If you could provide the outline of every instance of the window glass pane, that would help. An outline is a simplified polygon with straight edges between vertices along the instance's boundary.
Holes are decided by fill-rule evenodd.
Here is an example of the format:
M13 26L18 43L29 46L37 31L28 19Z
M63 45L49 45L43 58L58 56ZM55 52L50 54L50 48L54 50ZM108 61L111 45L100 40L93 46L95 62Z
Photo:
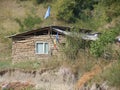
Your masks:
M43 43L37 43L36 48L37 53L39 54L43 54L44 53L43 50Z
M45 43L44 46L44 53L47 54L48 54L49 48L48 43Z

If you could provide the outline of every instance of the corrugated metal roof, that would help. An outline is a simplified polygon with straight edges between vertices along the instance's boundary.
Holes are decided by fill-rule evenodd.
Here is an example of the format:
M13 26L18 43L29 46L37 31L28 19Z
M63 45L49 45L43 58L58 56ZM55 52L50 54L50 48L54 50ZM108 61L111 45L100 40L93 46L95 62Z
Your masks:
M52 30L56 32L58 32L62 34L66 35L66 33L69 33L71 28L70 27L66 27L66 26L47 26L47 27L42 27L42 28L39 28L34 30L30 30L22 33L23 33L15 34L8 37L8 38L18 38L18 37L29 36L29 35L39 35L40 33L44 33L45 31ZM91 32L92 30L88 30L88 29L79 29L79 31L80 33L88 33ZM60 31L60 32L59 31ZM65 31L66 31L66 32ZM62 32L62 33L61 32ZM47 34L47 33L46 34Z
M12 35L7 38L11 38L16 37L26 36L30 34L32 34L46 30L52 30L52 28L56 28L64 30L69 29L70 29L70 27L58 26L48 26L46 27L39 28L37 29L31 30L21 33Z

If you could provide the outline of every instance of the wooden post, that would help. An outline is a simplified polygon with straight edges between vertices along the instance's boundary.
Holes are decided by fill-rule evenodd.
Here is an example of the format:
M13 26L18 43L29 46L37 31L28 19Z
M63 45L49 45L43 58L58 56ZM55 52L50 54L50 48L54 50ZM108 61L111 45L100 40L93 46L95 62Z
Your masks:
M48 35L50 35L51 31L51 25L48 31Z

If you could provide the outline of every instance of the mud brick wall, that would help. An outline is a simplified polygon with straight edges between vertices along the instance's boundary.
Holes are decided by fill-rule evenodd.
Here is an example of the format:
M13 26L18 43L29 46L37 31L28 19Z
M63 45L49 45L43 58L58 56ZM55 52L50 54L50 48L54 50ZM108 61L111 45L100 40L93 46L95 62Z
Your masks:
M20 62L20 61L33 60L44 60L48 59L47 60L51 57L55 55L59 55L60 53L61 52L58 44L62 43L64 40L63 36L59 36L59 42L61 43L57 43L57 49L54 48L54 42L53 42L55 38L55 35L49 36L51 35L42 35L38 36L34 36L23 38L22 39L24 40L20 40L20 38L13 38L12 51L12 57L13 63ZM49 45L49 54L36 54L35 47L36 49L36 42L47 42Z

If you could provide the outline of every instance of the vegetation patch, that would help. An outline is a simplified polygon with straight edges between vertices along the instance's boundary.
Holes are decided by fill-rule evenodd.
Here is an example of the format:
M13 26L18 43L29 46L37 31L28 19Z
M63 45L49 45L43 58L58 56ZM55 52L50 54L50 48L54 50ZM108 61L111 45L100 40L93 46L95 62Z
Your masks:
M118 63L114 63L109 69L104 72L104 77L112 87L113 86L119 87L120 83L120 62L116 62Z
M20 19L16 18L15 17L15 21L19 24L20 27L19 32L21 32L35 28L35 24L36 25L40 24L42 21L40 17L36 16L27 15L29 16L27 17L22 21ZM40 26L41 25L39 25L39 26Z
M23 22L26 28L31 29L37 24L40 24L42 22L41 18L40 18L36 16L35 17L28 15L28 17L24 19L24 22Z
M1 60L0 63L0 70L4 69L8 68L7 69L11 67L11 61L9 60Z
M106 54L110 55L111 54L112 56L112 53L109 52L113 51L110 49L113 47L108 46L111 45L112 46L113 43L115 43L115 39L119 33L120 32L119 28L115 28L113 29L112 29L108 31L103 32L99 39L96 41L91 43L91 53L97 57L100 57L105 55Z
M73 73L74 73L79 77L85 72L86 72L90 71L93 66L97 64L101 65L101 67L105 67L107 65L102 63L104 62L111 63L110 60L105 60L104 60L103 56L107 56L107 58L105 59L109 59L113 60L116 59L120 60L120 56L119 52L115 53L113 46L116 37L120 32L120 26L119 28L120 22L120 0L67 0L33 0L35 1L29 0L18 0L20 1L19 2L23 1L23 3L16 3L18 4L18 8L16 8L16 5L11 5L12 1L12 0L8 3L7 2L9 1L2 0L0 4L1 5L0 24L0 29L1 27L0 34L0 69L13 68L29 69L50 68L57 68L63 65L65 65L72 68ZM52 24L56 25L60 25L77 26L81 28L92 29L95 31L100 31L103 33L102 34L98 40L90 44L85 42L85 43L79 38L71 37L66 37L66 45L61 48L65 49L63 50L66 57L60 57L65 59L58 62L55 58L50 60L46 62L33 61L23 62L17 63L13 65L11 59L10 55L12 47L11 46L11 41L5 38L7 34L8 35L11 35L16 33L17 32L17 28L15 28L15 31L9 31L13 29L10 29L8 32L9 26L13 26L18 25L20 26L19 32L22 32L38 27L41 23L43 26L48 24L48 22L50 26ZM104 71L98 76L96 80L103 81L108 81L108 82L111 86L115 86L119 87L120 83L120 64L118 60L117 63L115 63ZM44 4L50 4L52 8L51 9L51 13L50 18L46 19L43 23L41 18L43 14L39 14L45 12L44 9ZM26 16L27 15L18 16L16 17L14 11L18 11L22 9L25 13L30 13L30 14ZM30 1L28 2L33 3L35 2L40 5L32 4L33 9L27 7L31 7L30 3L24 1ZM14 20L16 24L6 23ZM58 23L55 18L63 22ZM112 57L116 55L116 56L117 57L113 58ZM32 13L28 12L32 10ZM35 15L41 15L40 17ZM35 12L33 11L36 10ZM34 13L36 12L37 14ZM115 28L110 28L113 27ZM94 55L95 57L92 56Z

